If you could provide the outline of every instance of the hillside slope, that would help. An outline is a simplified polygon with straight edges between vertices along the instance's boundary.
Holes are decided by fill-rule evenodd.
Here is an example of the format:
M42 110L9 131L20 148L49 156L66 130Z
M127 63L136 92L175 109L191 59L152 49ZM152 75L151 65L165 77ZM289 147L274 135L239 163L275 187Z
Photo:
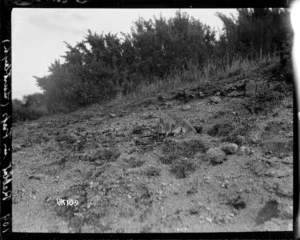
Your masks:
M293 202L293 103L291 87L278 79L272 72L272 66L267 65L250 72L240 72L226 78L215 80L213 84L203 84L143 99L126 100L112 103L101 106L97 105L68 114L60 114L25 123L18 124L13 127L13 232L118 232L198 232L281 231L292 230ZM191 135L164 137L157 132L156 119L161 113L172 111L184 116L199 132ZM77 200L78 206L59 205L57 199Z

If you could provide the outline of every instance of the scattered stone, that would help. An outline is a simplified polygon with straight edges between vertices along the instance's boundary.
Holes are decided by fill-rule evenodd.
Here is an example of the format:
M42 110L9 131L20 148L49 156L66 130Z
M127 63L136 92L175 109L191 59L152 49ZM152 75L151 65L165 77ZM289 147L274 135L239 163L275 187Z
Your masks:
M132 159L128 162L127 163L129 168L137 168L142 166L145 162L144 160L134 158L130 158Z
M181 109L184 111L190 110L191 108L191 106L189 105L184 105Z
M274 193L277 188L277 184L274 180L268 179L267 178L264 182L263 186L265 190L266 190L271 193Z
M284 179L278 183L277 190L276 194L281 195L288 197L293 197L293 184L292 177L291 177Z
M222 146L222 150L227 154L234 154L236 153L238 149L238 145L234 143L230 143L226 144Z
M293 108L293 104L291 103L290 103L285 106L288 108Z
M126 175L137 174L141 172L141 170L137 168L131 168L124 171L126 172L124 172Z
M22 149L21 145L13 145L12 150L12 152L17 152L21 150Z
M123 132L118 132L117 134L116 132L116 137L126 137L126 134Z
M212 163L214 165L223 163L224 160L226 160L226 153L220 148L210 148L206 153L206 159Z
M224 217L225 223L234 223L235 219L234 221L234 214L232 213L228 213L230 214L226 214Z
M243 136L239 135L237 135L236 139L236 143L239 145L241 145L245 144L246 140L247 139Z
M199 208L197 207L193 207L189 209L189 213L192 215L194 215L199 213Z
M293 103L287 100L283 100L282 102L284 107L288 108L292 108L293 107Z
M280 162L288 164L293 164L293 157L289 156L287 157L286 157Z
M264 175L269 168L268 164L267 162L262 160L258 158L252 157L254 158L251 158L249 162L246 164L250 166L252 172L253 171L256 175L260 176Z
M158 168L154 166L150 166L145 172L145 175L149 177L153 177L160 176L161 172L161 169Z
M227 94L228 97L236 97L244 95L243 94L243 92L235 91L233 91Z
M292 138L293 136L293 132L289 132L284 135L288 138Z
M269 221L265 222L265 223L260 230L261 231L293 231L293 222L294 221L285 219L285 220L277 218L274 218Z
M112 118L115 118L116 116L117 115L112 113L108 115Z
M169 102L163 102L159 105L162 106L163 106L167 108L171 108L173 104Z
M219 123L215 124L207 129L207 134L214 137L216 136L221 137L226 137L235 129L234 125L230 122L226 122L222 123Z
M44 201L46 202L44 203L48 203L53 202L57 199L53 196L47 196Z
M209 183L211 178L209 176L205 176L203 179L203 180L205 183Z
M143 113L143 118L146 119L151 119L156 118L154 114L152 113L154 112L149 112L151 113Z
M256 136L255 136L251 138L251 142L255 144L259 144L263 141L261 139Z
M42 174L33 174L35 175L31 175L27 178L29 179L40 180L42 180L42 178L46 177Z
M137 151L137 148L136 147L132 147L127 150L128 154L131 154Z
M39 123L37 122L33 122L29 124L28 125L28 129L33 129L39 127Z
M220 215L218 215L214 218L214 222L219 225L225 224L226 223L225 220L222 215L218 214Z
M245 146L241 146L238 151L238 154L241 155L249 155L253 154L253 150L249 147Z
M293 217L293 207L292 202L288 201L280 201L278 207L279 216L283 219L292 219Z
M266 221L263 226L262 230L265 231L278 231L279 227L280 227L277 222L273 221L273 218L272 220Z
M195 186L192 185L187 191L187 195L191 195L197 193L198 191L198 190L197 186L193 185Z
M143 133L144 129L144 127L142 126L135 126L132 131L132 135L133 134L139 135Z
M225 180L225 181L221 183L221 187L224 188L228 189L229 185L229 184L228 180Z
M213 103L217 104L221 102L221 98L216 96L212 96L211 98L210 96L210 102Z

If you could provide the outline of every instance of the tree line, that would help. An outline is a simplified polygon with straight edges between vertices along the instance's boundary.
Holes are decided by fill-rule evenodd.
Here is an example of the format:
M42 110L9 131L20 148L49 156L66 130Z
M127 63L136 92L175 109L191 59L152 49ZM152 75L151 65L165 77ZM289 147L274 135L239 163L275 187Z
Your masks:
M42 77L35 77L38 85L43 91L43 102L50 113L59 111L70 110L111 99L120 93L124 95L134 91L142 84L150 84L160 80L164 80L173 70L181 73L192 67L202 70L209 63L224 69L238 58L253 60L261 58L265 55L279 53L285 48L291 49L292 32L288 9L256 8L252 9L237 9L238 13L237 18L232 15L228 17L221 13L215 14L223 21L224 27L218 38L215 30L181 11L177 11L174 17L167 19L162 16L147 20L140 18L134 22L130 33L112 34L113 33L103 34L92 33L89 29L86 37L74 46L66 43L67 50L62 64L58 59L54 61L49 68L50 75ZM39 95L32 95L33 99Z

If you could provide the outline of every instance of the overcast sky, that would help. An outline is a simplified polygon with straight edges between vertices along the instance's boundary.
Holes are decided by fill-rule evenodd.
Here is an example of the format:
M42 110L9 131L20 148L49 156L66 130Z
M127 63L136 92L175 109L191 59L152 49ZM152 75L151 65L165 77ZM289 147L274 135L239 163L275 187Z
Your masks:
M121 32L130 33L132 25L140 16L147 20L154 16L159 17L160 13L167 19L175 16L175 12L180 9L20 9L14 8L12 14L12 98L22 99L24 95L32 94L36 92L42 92L36 84L35 76L42 77L49 74L47 69L55 59L59 59L64 54L67 49L64 40L73 46L78 42L82 41L88 34L88 29L99 34L104 33L119 33ZM222 29L223 25L219 18L215 16L215 12L222 12L228 16L232 13L236 16L236 9L181 9L183 13L186 12L191 16L212 27L217 31Z

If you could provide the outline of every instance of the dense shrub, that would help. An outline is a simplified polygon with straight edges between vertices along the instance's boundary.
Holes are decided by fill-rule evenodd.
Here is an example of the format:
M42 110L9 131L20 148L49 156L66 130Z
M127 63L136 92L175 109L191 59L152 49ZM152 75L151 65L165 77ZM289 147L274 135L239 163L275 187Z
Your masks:
M12 119L13 123L23 121L34 120L40 118L40 117L48 114L48 111L46 106L45 103L44 95L42 94L31 94L33 95L28 95L24 97L23 102L15 98L12 102Z
M174 72L179 73L179 77L183 78L187 81L193 81L199 77L201 71L204 76L215 73L220 69L224 70L232 66L236 59L247 59L252 60L261 59L265 56L279 52L281 57L283 50L290 53L291 45L292 31L289 20L289 10L283 9L259 8L261 9L238 9L238 18L228 17L220 13L216 14L224 22L224 28L219 39L216 39L214 30L191 17L184 12L178 11L174 17L167 20L163 17L146 20L140 17L134 24L130 34L122 34L121 39L112 33L99 35L88 30L87 36L80 42L73 46L66 43L68 50L65 55L63 64L56 60L49 68L50 75L42 77L36 77L38 85L44 92L47 107L50 112L67 111L91 104L114 98L118 94L128 94L156 82L169 81L169 76ZM282 56L281 59L284 66L286 57ZM179 81L175 77L171 81Z

